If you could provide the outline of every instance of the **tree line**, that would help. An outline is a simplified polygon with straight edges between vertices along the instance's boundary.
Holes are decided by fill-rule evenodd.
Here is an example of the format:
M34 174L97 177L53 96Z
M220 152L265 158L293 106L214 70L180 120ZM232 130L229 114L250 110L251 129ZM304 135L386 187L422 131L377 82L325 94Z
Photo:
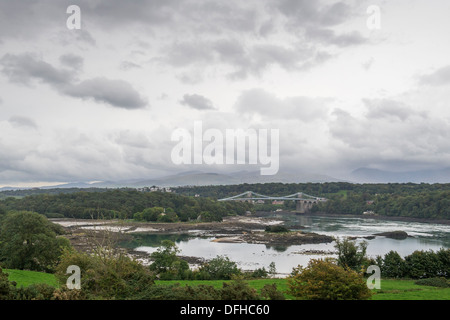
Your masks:
M450 219L450 184L430 184L398 183L376 184L355 184L344 182L331 182L327 183L266 183L230 185L177 187L173 193L153 192L141 192L131 188L115 189L63 189L11 191L0 192L0 198L10 196L0 202L0 210L25 210L38 212L53 217L90 218L95 217L118 218L151 221L163 220L170 221L187 221L201 217L206 221L220 221L223 216L229 214L243 214L248 211L270 211L280 208L287 210L295 210L295 202L287 201L282 205L244 203L240 202L216 202L217 199L233 196L248 191L252 191L271 196L282 196L302 192L315 196L327 198L328 201L317 204L312 208L312 212L321 212L329 214L349 214L360 215L367 211L372 211L378 215L387 216L440 219ZM155 212L150 212L149 208L162 208L164 215L155 216ZM11 196L24 198L18 199Z
M329 183L308 183L288 184L278 183L250 184L215 186L181 187L175 189L177 193L188 195L196 194L216 198L230 197L247 191L251 191L271 196L281 196L301 192L319 197L326 197L328 201L319 203L313 207L312 211L330 214L349 214L360 215L367 211L372 211L378 215L411 217L418 218L450 219L450 184L430 184L398 183L376 184L355 184L344 182L331 182ZM273 210L277 207L270 204L260 204L255 208L265 210ZM288 201L280 208L287 209L295 209L295 202Z
M159 215L164 222L181 221L187 221L200 218L204 221L221 221L225 215L242 215L253 208L251 204L239 202L219 202L213 199L204 197L193 197L171 193L157 192L142 192L131 189L114 189L101 192L91 192L81 191L70 193L30 195L20 199L10 197L0 202L0 213L10 211L30 211L39 213L51 218L106 219L133 219L151 221L157 221Z

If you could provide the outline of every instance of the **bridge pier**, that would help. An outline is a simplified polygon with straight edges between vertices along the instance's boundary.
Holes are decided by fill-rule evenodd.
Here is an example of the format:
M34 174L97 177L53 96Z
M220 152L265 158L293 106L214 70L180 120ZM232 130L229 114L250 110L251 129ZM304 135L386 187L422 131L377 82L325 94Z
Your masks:
M317 203L317 201L311 200L297 200L296 203L296 211L300 213L305 213L309 212L315 203Z

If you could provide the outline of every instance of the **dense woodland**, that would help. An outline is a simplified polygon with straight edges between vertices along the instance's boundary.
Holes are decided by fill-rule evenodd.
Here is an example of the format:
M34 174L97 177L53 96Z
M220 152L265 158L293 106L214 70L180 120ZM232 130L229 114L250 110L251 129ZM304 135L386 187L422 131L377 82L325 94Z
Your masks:
M81 191L70 193L32 195L21 198L10 197L0 202L0 212L25 210L40 213L53 218L62 217L84 219L114 218L169 222L199 219L203 221L221 221L225 215L241 215L253 209L251 204L238 202L219 202L209 198L201 197L190 197L173 193L155 192L144 192L128 189L116 189L102 192L91 192Z
M281 196L302 192L314 196L328 198L327 202L321 203L313 208L313 212L321 212L329 214L354 214L359 215L366 211L372 211L379 215L437 219L450 219L450 184L415 184L411 183L401 184L392 183L386 184L356 184L341 182L331 182L329 183L310 183L288 184L277 183L257 184L243 184L239 185L186 187L175 189L179 193L190 195L197 194L203 196L222 198L239 194L247 191L251 191L271 196ZM296 208L292 202L286 202L283 208L288 209ZM276 208L274 206L260 205L260 207L268 210Z
M53 217L88 218L117 218L153 221L160 219L167 221L186 221L200 218L204 221L219 221L228 214L244 214L248 211L267 211L279 208L288 210L295 209L295 202L289 202L276 206L269 203L255 205L239 202L218 202L217 199L232 196L248 191L252 191L271 196L283 196L301 192L315 196L327 198L329 200L313 207L312 211L330 214L354 214L359 215L366 211L372 211L378 215L436 219L450 219L450 184L355 184L340 182L310 183L289 184L277 183L179 187L173 189L175 193L153 192L143 192L128 188L120 189L37 189L0 192L0 211L19 210L35 211Z

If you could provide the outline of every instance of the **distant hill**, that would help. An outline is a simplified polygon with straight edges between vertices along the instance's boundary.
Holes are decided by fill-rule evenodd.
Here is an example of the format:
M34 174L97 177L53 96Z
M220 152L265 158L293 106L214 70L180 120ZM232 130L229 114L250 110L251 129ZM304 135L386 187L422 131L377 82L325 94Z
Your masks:
M147 179L130 181L126 181L103 183L105 182L90 184L89 187L142 187L149 186L172 187L183 186L230 185L246 183L267 183L271 182L290 183L313 182L336 182L343 181L338 179L324 175L312 174L298 174L290 172L280 172L276 175L270 176L262 176L259 171L242 171L231 173L221 173L192 171L190 172L185 172L156 179Z
M139 179L116 181L105 181L92 183L82 182L74 182L52 186L44 186L39 189L48 189L63 188L67 189L78 188L82 189L91 188L123 188L127 187L132 188L149 187L153 186L166 187L191 186L226 185L231 185L247 183L266 183L277 182L281 183L326 182L338 182L343 181L338 179L324 175L314 174L301 174L289 172L280 172L276 175L270 176L262 176L259 171L242 171L230 173L220 173L196 171L188 171L159 178ZM11 190L26 190L31 188L25 188L3 187L0 191Z
M448 168L437 170L427 170L415 171L399 172L385 171L377 169L365 168L360 168L353 171L348 180L359 183L433 183L446 183L450 182L450 168Z

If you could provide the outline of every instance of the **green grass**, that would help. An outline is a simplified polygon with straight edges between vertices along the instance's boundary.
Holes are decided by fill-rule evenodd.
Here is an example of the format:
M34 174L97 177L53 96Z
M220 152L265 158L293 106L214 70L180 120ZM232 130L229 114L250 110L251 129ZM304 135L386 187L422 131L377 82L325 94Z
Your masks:
M381 289L374 289L373 292L372 300L450 300L450 288L441 288L428 286L424 286L415 284L415 280L381 279ZM8 273L10 281L16 281L17 287L26 286L33 284L45 283L59 288L58 280L57 282L55 275L41 272L21 270L3 269L3 272ZM246 280L250 286L256 289L260 293L265 284L271 284L276 283L277 289L285 294L286 299L295 299L286 293L288 288L286 279L281 279L276 278L272 279L264 279ZM168 281L158 280L155 284L164 285L169 285L178 283L182 286L188 285L192 286L203 285L209 285L218 289L222 287L224 282L230 282L225 280L174 280Z
M381 281L381 289L377 290L378 289L372 290L376 293L372 297L373 300L450 300L450 288L440 288L436 287L419 285L415 284L415 280L408 280L386 279Z
M22 287L20 286L26 287L32 284L36 284L45 283L55 287L59 287L58 281L57 281L56 277L52 274L41 272L23 270L3 269L3 272L8 274L8 280L17 282L17 287Z
M374 289L373 292L372 300L450 300L450 288L440 288L428 286L416 285L414 280L405 280L385 279L381 281L381 290ZM276 283L277 289L285 294L286 299L295 299L286 293L288 287L286 279L258 279L256 280L247 280L250 286L258 290L259 294L265 284L269 284ZM210 280L206 281L194 280L178 280L164 281L156 281L157 284L168 285L178 283L182 286L188 285L193 286L202 284L205 285L210 285L218 289L222 287L223 283L228 281L218 280Z
M171 285L178 283L182 286L190 285L188 286L207 285L212 286L217 289L222 288L224 282L229 282L232 280L170 280L168 281L164 280L160 280L155 282L156 284L163 285ZM287 289L287 283L286 279L257 279L253 280L246 280L250 286L256 289L260 293L262 288L267 284L271 284L275 283L277 286L277 290L283 292L285 295L286 299L293 299L293 297L285 293Z

